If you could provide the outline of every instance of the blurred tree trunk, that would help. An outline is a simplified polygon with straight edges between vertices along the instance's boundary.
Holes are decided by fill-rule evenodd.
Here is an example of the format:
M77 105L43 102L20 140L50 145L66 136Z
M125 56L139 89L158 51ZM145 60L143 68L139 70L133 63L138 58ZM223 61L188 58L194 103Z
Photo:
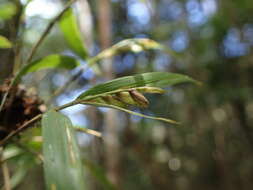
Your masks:
M108 110L105 115L105 152L106 150L105 156L107 172L107 175L114 185L119 188L120 184L119 171L119 143L117 131L118 123L116 119L117 112L114 110ZM111 4L110 0L97 0L98 22L98 30L99 36L98 34L100 44L102 49L108 48L112 42L112 29L111 8ZM105 59L102 63L104 73L107 80L113 79L114 77L113 71L112 60L110 59Z
M245 134L245 136L247 139L250 145L251 150L253 151L253 137L252 130L250 126L247 121L247 117L245 105L243 101L238 100L233 102L232 101L232 105L234 110L235 115L238 119L242 129Z

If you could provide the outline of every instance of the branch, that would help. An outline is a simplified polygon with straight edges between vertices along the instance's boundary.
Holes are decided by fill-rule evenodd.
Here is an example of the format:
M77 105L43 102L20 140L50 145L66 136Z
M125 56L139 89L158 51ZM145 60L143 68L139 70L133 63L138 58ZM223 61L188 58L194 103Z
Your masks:
M93 130L85 128L75 127L74 128L74 129L80 132L83 132L97 137L102 138L102 134L100 132Z

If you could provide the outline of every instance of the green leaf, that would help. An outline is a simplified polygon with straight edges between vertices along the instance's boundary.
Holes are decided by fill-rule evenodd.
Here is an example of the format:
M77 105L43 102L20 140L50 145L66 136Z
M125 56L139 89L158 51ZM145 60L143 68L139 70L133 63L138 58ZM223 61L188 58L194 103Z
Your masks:
M104 95L117 92L117 90L122 89L129 89L139 87L151 86L154 87L162 87L188 82L193 82L198 83L197 81L185 75L173 73L163 72L152 72L148 73L139 74L132 76L128 76L115 79L102 84L99 84L79 95L78 99L82 99L85 100Z
M7 3L1 4L0 7L0 20L3 19L1 20L9 19L13 16L15 15L17 9L14 3L9 2Z
M76 190L85 189L85 185L84 180L85 180L84 173L79 150L75 134L75 131L70 120L65 116L55 111L51 110L44 114L42 120L43 149L44 161L44 168L47 190Z
M27 65L26 65L19 71L14 80L14 84L21 79L21 77L29 73L44 69L52 68L56 68L73 69L81 64L75 59L71 57L67 56L60 55L56 54L52 54L52 55L47 56L33 62Z
M123 40L119 42L111 47L104 50L97 55L89 59L88 58L88 62L89 66L91 66L97 62L103 59L112 57L120 53L127 52L132 52L137 53L142 51L151 50L161 50L173 56L178 56L177 53L174 52L165 46L153 40L145 38L137 38L135 39L129 39Z
M12 47L12 43L5 37L0 35L0 50L1 48L4 49L11 48Z
M60 28L63 33L64 36L70 47L75 53L81 57L81 58L86 59L88 55L88 53L86 49L83 44L84 44L82 38L81 39L81 34L79 28L77 24L77 20L74 14L73 13L72 9L68 9L61 18L59 22L59 24Z

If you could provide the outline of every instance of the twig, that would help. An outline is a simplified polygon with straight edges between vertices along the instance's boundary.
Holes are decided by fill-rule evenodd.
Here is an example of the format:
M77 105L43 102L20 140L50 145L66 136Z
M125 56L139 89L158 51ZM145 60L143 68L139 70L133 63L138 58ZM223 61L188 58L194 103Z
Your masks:
M75 130L89 134L97 137L102 138L102 134L100 132L93 130L85 128L75 127L74 128Z
M37 42L33 47L26 61L25 60L25 65L30 63L34 56L38 48L41 44L45 38L50 32L54 25L62 16L69 8L76 0L70 0L65 6L63 10L52 20L51 21L48 25L44 32L43 32L41 36ZM9 88L6 93L5 93L1 102L0 108L0 112L1 112L4 104L10 91L14 84L14 79L13 79L9 87Z

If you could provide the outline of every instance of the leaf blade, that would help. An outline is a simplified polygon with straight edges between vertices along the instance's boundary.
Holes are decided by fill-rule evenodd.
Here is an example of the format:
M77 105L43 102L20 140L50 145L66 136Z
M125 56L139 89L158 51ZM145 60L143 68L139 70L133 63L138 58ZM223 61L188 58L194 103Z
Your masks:
M191 82L198 83L195 80L185 75L173 73L163 72L152 72L148 73L139 74L132 76L128 76L115 79L102 84L99 84L79 95L77 99L84 99L85 97L97 95L123 88L129 88L140 87L149 86L158 87L162 87L170 85L173 85L185 82Z
M82 40L80 31L77 24L77 20L72 10L73 9L68 9L63 15L60 20L59 23L60 28L63 33L64 37L72 50L79 56L84 59L86 59L88 55L88 51L87 50L84 46L84 44Z
M73 69L81 64L75 59L71 57L57 54L53 54L48 56L47 56L37 60L27 65L26 65L19 71L14 80L14 84L22 78L22 76L23 76L29 73L44 69L52 68L56 68Z
M75 136L75 132L71 122L67 117L55 111L51 110L43 115L42 122L42 133L44 141L43 145L44 165L44 169L46 181L47 189L67 190L71 189L74 190L85 189L84 176L80 155L77 143Z

